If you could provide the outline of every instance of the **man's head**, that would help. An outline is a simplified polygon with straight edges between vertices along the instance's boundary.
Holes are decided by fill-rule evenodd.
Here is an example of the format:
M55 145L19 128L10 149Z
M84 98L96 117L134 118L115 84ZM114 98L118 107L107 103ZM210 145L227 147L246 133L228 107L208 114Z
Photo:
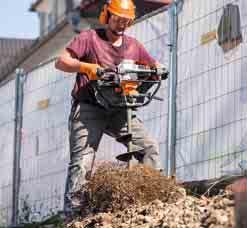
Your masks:
M135 6L132 0L111 0L106 4L105 4L101 13L100 16L99 20L101 24L108 24L108 27L114 35L121 36L124 32L126 28L130 26L135 18Z

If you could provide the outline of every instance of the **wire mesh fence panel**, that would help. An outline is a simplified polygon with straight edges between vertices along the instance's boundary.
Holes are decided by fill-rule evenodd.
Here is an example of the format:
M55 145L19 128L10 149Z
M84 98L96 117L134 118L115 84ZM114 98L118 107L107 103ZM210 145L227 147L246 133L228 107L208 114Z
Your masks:
M0 114L0 157L1 155L0 164L0 173L1 171L0 180L0 226L2 226L10 223L11 219L12 203L12 189L13 167L13 160L14 138L14 130L15 126L14 122L15 110L15 82L16 81L12 80L2 86L0 90L0 107L1 105Z
M27 75L24 87L23 120L23 130L21 160L21 176L19 204L20 212L20 221L25 222L39 220L56 212L63 209L63 198L66 175L66 169L69 157L68 122L67 124L70 108L70 92L72 88L74 77L68 74L56 70L54 66L54 61L51 61L35 69Z
M185 0L182 11L179 15L178 48L178 74L177 97L177 136L176 140L177 144L176 150L177 160L177 174L178 178L187 181L216 178L238 168L238 162L247 158L246 147L246 103L246 69L247 63L246 59L247 49L246 42L247 6L246 1L242 0L231 1L221 0L200 1L196 0Z

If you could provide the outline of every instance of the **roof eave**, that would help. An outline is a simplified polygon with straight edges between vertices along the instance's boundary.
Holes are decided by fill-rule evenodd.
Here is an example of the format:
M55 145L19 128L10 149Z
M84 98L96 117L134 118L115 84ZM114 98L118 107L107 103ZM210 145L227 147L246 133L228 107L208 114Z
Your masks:
M29 9L30 12L36 12L36 9L38 5L43 1L41 0L37 0L33 3L32 3Z

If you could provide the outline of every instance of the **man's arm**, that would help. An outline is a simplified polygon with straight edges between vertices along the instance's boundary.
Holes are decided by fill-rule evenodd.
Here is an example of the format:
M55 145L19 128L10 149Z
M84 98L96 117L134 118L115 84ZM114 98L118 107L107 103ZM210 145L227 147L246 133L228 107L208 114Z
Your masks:
M66 50L63 50L59 57L57 59L55 63L55 68L62 71L70 73L73 73L80 72L80 70L81 62L77 59L76 58L75 54L72 53L65 49Z
M89 80L98 80L97 73L98 68L100 68L101 67L97 64L82 62L77 59L75 54L72 53L74 52L69 52L69 51L65 49L57 59L55 63L55 68L62 71L70 73L80 73L85 74L87 75Z

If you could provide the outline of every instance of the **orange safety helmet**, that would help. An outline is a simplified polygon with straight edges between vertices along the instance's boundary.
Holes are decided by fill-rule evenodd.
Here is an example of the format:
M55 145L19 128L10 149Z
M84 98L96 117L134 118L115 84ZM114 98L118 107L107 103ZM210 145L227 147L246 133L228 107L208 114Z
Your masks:
M99 18L100 23L104 25L108 23L109 13L109 12L120 17L131 19L133 21L135 18L135 8L136 8L132 0L110 0L104 5ZM130 24L129 27L131 24L130 22Z

